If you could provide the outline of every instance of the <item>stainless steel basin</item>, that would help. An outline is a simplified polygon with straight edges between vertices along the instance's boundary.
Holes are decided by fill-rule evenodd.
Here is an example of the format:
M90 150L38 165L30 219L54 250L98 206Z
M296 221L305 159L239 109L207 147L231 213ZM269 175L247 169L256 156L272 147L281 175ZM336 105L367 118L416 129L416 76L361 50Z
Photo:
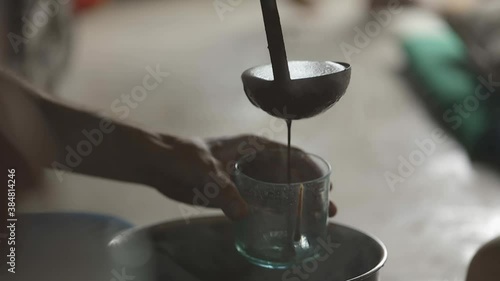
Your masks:
M234 247L231 223L223 217L214 217L191 220L188 224L185 220L156 225L149 227L129 230L120 234L111 241L109 245L116 268L126 268L128 276L133 276L140 280L160 281L167 280L191 281L200 280L237 280L246 281L255 280L264 281L269 280L298 281L302 280L347 281L361 280L370 281L379 280L379 271L384 265L387 258L387 252L385 246L377 239L364 233L345 226L334 224L329 224L329 235L325 241L325 254L315 260L303 263L284 270L274 270L262 268L251 264L238 254Z

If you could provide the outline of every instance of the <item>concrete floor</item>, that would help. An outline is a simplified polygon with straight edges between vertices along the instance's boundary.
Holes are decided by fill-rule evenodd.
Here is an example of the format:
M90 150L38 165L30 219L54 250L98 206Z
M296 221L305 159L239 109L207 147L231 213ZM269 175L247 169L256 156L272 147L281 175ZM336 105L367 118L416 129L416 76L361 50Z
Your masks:
M389 251L389 259L382 276L385 281L464 280L467 265L475 250L483 243L500 234L500 187L498 175L471 164L463 150L451 139L439 145L402 182L391 188L385 178L387 172L397 173L401 158L408 159L420 149L415 142L432 139L432 132L439 127L431 120L408 86L398 75L404 64L404 58L399 50L395 34L414 26L406 18L428 16L408 9L396 16L388 27L358 54L347 60L338 45L342 42L352 43L356 26L363 27L364 4L359 0L345 1L325 1L315 10L301 10L298 6L282 4L282 18L290 59L308 59L349 61L353 66L352 84L347 94L335 108L316 118L297 122L293 134L293 144L323 157L332 164L335 189L332 196L341 211L334 220L372 233L385 242ZM140 84L148 66L160 65L162 69L170 72L171 76L156 89L129 115L128 121L159 131L189 137L209 137L247 133L261 134L278 141L286 141L285 129L274 130L270 125L272 118L252 106L244 95L239 76L248 67L269 62L258 1L244 1L220 19L210 1L185 1L133 1L110 5L87 13L77 20L75 28L75 48L71 67L61 88L61 96L76 103L110 114L113 100ZM26 209L36 211L87 211L115 215L140 225L181 218L180 205L145 187L74 175L67 176L61 184L52 173L48 172L49 192L26 204ZM199 215L208 215L218 211L204 211Z

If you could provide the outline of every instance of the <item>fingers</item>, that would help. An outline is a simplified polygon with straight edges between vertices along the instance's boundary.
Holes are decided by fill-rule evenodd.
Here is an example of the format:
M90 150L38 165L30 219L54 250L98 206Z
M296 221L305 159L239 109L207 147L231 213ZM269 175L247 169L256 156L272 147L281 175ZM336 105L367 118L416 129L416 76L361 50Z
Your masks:
M330 201L329 204L329 217L333 217L337 214L338 210L336 206L333 202ZM330 183L330 191L332 191L333 187L333 183Z
M245 202L241 197L234 184L229 178L228 174L224 173L221 161L218 161L204 144L190 140L178 140L168 139L168 136L161 136L161 138L153 138L153 143L157 146L153 151L153 155L149 162L147 173L147 180L148 184L155 187L163 194L172 199L185 203L203 207L216 207L221 208L228 218L235 220L242 218L247 214L248 208ZM163 143L172 141L167 150Z
M219 175L215 176L212 180L208 181L203 185L194 187L190 187L183 183L174 181L170 179L166 183L165 176L161 175L155 178L151 178L151 185L156 187L162 194L174 200L191 205L203 207L213 207L222 209L225 215L232 220L236 220L244 218L248 213L248 207L246 203L240 195L233 183L223 174L219 172Z
M220 187L220 191L218 195L212 200L215 206L221 208L225 215L232 220L236 220L244 218L248 213L248 208L247 204L244 200L240 195L236 187L226 174L222 172L218 172L215 176L214 181L218 182Z
M329 205L329 217L334 217L337 213L338 210L337 209L336 205L332 202L330 200Z
M167 197L176 201L192 205L196 205L195 199L193 191L187 188L183 188L184 186L182 183L178 182L171 178L168 178L164 175L160 173L149 173L148 176L148 185L149 185L157 189L161 193Z

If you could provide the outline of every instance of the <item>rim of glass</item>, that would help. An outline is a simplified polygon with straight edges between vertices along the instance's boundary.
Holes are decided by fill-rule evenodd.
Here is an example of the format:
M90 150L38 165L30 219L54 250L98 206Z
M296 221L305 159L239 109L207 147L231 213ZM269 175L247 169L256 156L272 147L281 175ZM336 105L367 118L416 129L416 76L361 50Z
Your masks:
M291 153L301 153L309 157L317 159L324 164L327 168L327 172L322 176L315 179L310 180L306 181L286 183L277 183L267 182L251 177L247 175L241 170L241 166L245 160L250 157L257 155L255 154L249 154L242 157L236 162L235 167L236 174L237 174L258 183L269 185L278 186L300 185L299 184L305 185L311 183L320 181L330 177L332 173L332 168L330 164L325 160L321 157L315 154L303 152L291 151ZM285 151L287 150L274 149L266 151L274 152ZM263 152L257 152L258 154Z

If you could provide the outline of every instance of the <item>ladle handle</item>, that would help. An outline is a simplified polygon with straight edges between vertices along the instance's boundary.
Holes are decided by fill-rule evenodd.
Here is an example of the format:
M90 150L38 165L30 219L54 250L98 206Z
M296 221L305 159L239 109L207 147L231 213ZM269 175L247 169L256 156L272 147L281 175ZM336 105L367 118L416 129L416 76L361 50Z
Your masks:
M274 76L274 81L281 82L286 82L290 80L290 76L286 52L280 20L276 0L261 0L261 4L269 50Z

